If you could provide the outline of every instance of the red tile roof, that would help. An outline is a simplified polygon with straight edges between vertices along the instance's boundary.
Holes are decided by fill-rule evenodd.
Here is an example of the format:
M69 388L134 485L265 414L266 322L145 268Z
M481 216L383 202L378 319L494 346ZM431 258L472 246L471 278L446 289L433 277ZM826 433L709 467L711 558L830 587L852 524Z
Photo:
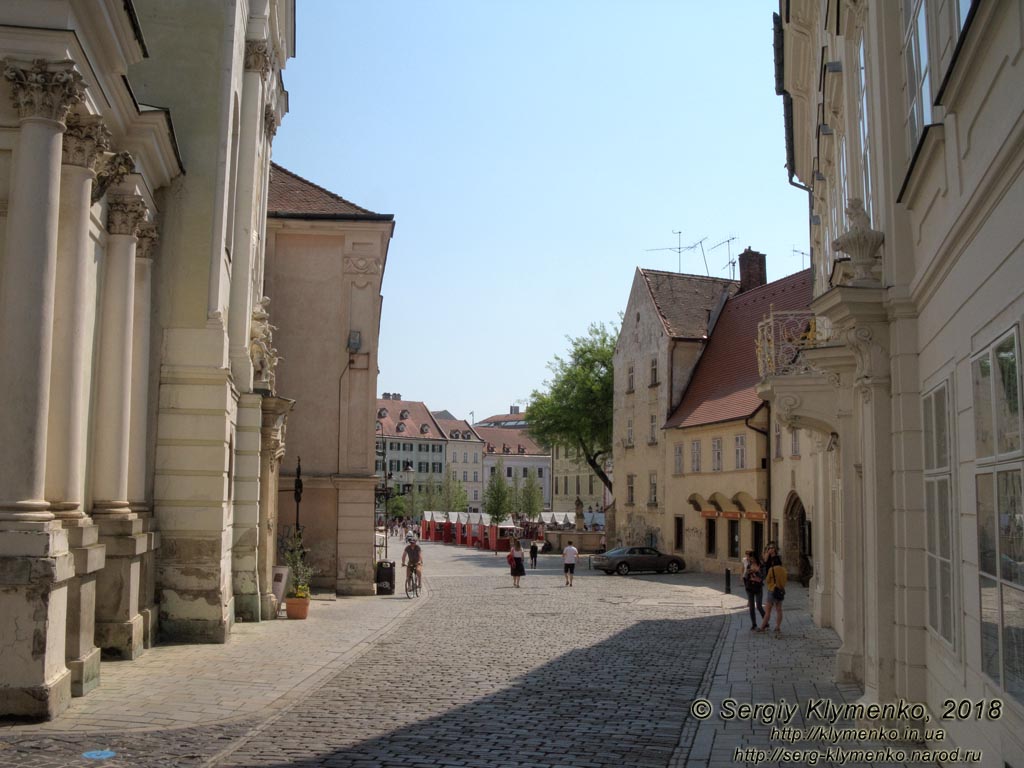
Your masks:
M449 439L467 440L482 440L466 420L450 419L446 419L433 414L435 419L442 430L444 435ZM459 436L455 438L451 436L453 431L457 431ZM469 439L461 436L468 431L470 435Z
M760 381L755 345L758 323L768 315L773 308L778 311L807 309L812 299L812 284L811 269L803 271L734 296L726 302L681 402L666 424L666 428L682 428L748 417L764 402L756 395L755 386Z
M664 325L667 335L673 338L702 338L706 335L709 312L717 308L724 292L731 296L738 290L738 281L645 269L638 269L648 287L650 294Z
M479 420L476 424L492 426L501 426L505 429L504 425L508 423L515 425L526 422L525 412L510 414L498 414Z
M525 429L519 429L500 427L475 427L476 431L485 442L494 447L494 455L499 455L503 453L503 447L507 447L512 455L518 454L520 446L525 449L525 455L550 455L550 452L543 449L528 435Z
M432 439L446 439L446 435L423 402L387 399L377 399L377 421L381 423L383 429L376 432L377 436L407 438ZM406 418L402 418L403 412L407 412ZM397 427L404 425L401 431ZM423 431L425 425L427 430Z
M382 220L387 221L393 220L393 214L379 214L359 206L319 186L276 164L271 163L267 207L268 217L303 217Z

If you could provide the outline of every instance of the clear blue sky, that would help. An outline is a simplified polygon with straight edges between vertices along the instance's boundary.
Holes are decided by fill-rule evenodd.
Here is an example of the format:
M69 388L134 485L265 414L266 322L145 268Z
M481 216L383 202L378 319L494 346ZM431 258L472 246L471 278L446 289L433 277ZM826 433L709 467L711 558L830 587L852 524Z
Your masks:
M274 142L274 161L366 208L397 217L383 285L378 394L387 390L478 421L526 399L548 378L547 363L592 322L618 323L637 266L676 271L677 253L646 250L677 245L676 229L685 245L706 237L706 248L734 235L733 256L748 245L767 254L770 281L799 270L808 239L807 196L787 183L781 98L774 93L772 2L665 0L302 0L297 3L297 53L283 74L291 106ZM707 254L712 276L728 276L726 246ZM683 255L682 271L705 274L699 249Z

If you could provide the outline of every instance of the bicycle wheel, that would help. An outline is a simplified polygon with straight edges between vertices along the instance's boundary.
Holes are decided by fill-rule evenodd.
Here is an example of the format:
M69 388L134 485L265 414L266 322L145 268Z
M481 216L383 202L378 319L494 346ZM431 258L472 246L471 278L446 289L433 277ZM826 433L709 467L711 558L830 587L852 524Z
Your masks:
M416 596L416 585L415 578L411 570L406 575L405 588L406 596L411 599Z
M421 576L419 572L417 572L414 577L414 596L417 597L419 596L421 589Z

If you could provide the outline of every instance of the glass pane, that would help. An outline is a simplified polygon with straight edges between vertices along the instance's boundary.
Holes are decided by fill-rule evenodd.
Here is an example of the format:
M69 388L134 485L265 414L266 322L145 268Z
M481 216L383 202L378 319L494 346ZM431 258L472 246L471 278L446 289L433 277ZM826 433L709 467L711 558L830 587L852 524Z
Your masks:
M999 535L1000 575L1003 579L1024 586L1024 515L1021 508L1021 474L1020 469L997 473Z
M999 659L999 588L995 581L982 576L980 580L981 604L981 637L982 667L984 672L997 683L1001 683L1001 677Z
M926 495L926 511L928 542L928 551L933 554L938 553L938 531L937 508L935 497L936 489L934 482L926 481L925 485Z
M989 472L976 476L976 500L979 552L979 569L987 574L997 575L996 528L993 486L993 477Z
M989 358L987 354L973 361L972 366L973 396L973 405L975 428L976 456L979 458L993 456L992 418L991 403L991 367Z
M929 622L932 628L939 630L940 626L939 609L939 597L940 587L938 579L938 562L933 556L928 556L928 584L929 606Z
M943 559L951 560L951 525L949 505L949 478L942 478L935 483L936 511L938 526L938 552Z
M935 452L934 405L934 397L930 396L925 398L923 406L924 451L925 469L928 470L934 469L936 465Z
M996 419L998 434L998 452L1005 453L1020 450L1020 424L1018 366L1015 337L1011 335L998 345L995 350L995 358L998 374L995 382L996 400Z
M1003 633L1004 689L1019 701L1024 703L1024 592L1004 584L1002 588L1003 606Z
M946 389L943 385L933 395L934 404L935 468L945 468L949 465L948 426L946 395Z
M941 634L949 642L953 643L952 630L952 620L951 620L953 600L952 589L952 580L951 565L948 563L939 563L939 567L941 584L940 600L941 620Z

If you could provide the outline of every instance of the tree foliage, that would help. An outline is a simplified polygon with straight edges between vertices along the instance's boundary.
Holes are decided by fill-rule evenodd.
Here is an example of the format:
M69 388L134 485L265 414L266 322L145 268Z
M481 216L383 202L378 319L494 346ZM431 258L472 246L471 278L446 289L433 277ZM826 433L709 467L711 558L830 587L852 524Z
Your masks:
M567 338L570 345L567 357L556 356L548 366L552 376L546 392L534 391L525 416L531 436L543 445L575 448L610 492L613 485L603 466L612 449L613 389L613 358L618 329L609 329L602 323L593 323L585 336Z
M438 494L438 502L442 511L465 512L468 506L468 494L463 484L456 477L454 471L447 472Z
M537 477L537 470L532 468L528 470L527 476L519 492L519 512L521 516L535 521L543 510L543 492Z
M495 472L490 477L483 495L483 504L484 512L490 516L492 523L501 523L509 517L510 511L510 490L505 479L503 461L498 460Z

